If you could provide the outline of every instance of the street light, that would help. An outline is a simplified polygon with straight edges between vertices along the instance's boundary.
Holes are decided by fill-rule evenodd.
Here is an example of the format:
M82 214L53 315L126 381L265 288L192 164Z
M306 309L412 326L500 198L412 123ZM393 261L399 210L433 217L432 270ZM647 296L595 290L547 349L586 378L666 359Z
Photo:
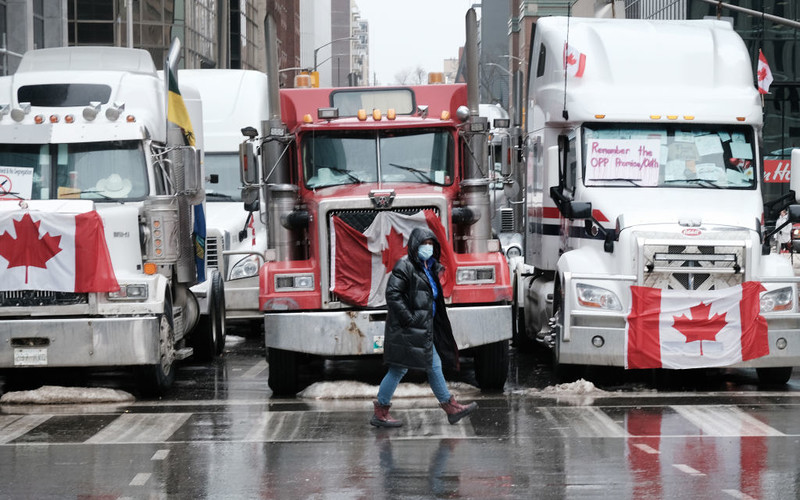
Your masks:
M313 71L317 71L318 64L317 63L317 55L319 50L338 41L351 40L359 40L359 37L344 37L342 38L334 39L314 49L313 56L314 54L314 60Z
M494 66L506 73L507 75L512 76L512 72L500 65L495 63L487 62L488 63L483 63L484 65L489 66Z

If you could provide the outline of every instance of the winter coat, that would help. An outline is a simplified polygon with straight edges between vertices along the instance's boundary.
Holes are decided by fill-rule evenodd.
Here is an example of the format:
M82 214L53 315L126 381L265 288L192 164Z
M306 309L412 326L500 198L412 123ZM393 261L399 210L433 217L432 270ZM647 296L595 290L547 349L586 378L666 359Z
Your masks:
M408 254L396 262L386 288L386 299L388 311L384 336L384 363L412 369L429 369L432 365L432 349L434 345L445 369L458 370L458 350L447 313L439 277L444 268L438 261L441 253L440 245L433 232L427 228L415 228L410 235L408 243ZM434 241L433 265L431 271L439 291L436 301L436 315L433 314L433 293L422 263L418 257L418 247L426 238Z

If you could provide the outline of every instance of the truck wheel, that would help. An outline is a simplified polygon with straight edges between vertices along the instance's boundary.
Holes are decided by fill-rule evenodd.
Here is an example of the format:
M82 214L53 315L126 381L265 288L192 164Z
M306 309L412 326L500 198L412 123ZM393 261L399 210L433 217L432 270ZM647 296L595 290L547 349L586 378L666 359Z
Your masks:
M533 352L536 346L536 342L528 336L528 335L525 323L525 313L523 308L519 307L512 308L514 316L512 319L513 333L513 346L521 352L529 353Z
M154 397L161 396L169 390L175 379L175 366L174 323L172 309L172 301L168 290L165 305L165 312L159 316L159 350L160 362L154 365L137 367L136 374L137 385L141 393L147 397Z
M793 369L792 367L771 367L767 368L756 368L757 375L760 383L766 385L782 385L787 383L791 377Z
M508 341L504 341L496 342L477 347L474 358L475 366L475 374L478 384L482 391L502 391L506 382L508 371Z
M213 274L208 300L209 306L209 314L201 316L192 334L192 344L195 360L202 362L211 362L215 356L221 353L225 343L224 291L222 281L218 272Z
M268 384L274 395L283 396L294 396L298 391L298 366L297 353L273 348L268 348L268 357L269 369Z

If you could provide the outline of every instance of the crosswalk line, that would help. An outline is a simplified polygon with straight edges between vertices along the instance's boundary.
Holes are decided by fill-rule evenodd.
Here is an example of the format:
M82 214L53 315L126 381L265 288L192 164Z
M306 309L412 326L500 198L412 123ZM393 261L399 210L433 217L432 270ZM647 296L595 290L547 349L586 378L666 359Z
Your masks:
M4 415L0 417L0 444L8 443L22 436L36 427L45 422L52 416L48 415L28 415L24 416L12 415Z
M725 437L752 436L783 436L784 433L764 423L735 406L670 406L674 411L702 430L705 435Z
M165 441L191 417L192 413L165 413L161 414L123 414L90 438L84 442L88 444L129 443L152 443Z
M553 429L558 431L564 437L612 437L617 438L630 436L627 432L601 409L594 407L546 407L539 409L550 423Z

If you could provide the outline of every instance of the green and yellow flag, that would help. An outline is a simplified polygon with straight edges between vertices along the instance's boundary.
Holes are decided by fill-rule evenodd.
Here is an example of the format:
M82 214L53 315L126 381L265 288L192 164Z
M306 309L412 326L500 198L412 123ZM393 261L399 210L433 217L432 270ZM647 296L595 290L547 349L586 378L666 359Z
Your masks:
M195 138L190 118L182 96L179 89L177 82L170 67L168 71L169 84L168 91L168 120L182 129L189 145L195 146Z

